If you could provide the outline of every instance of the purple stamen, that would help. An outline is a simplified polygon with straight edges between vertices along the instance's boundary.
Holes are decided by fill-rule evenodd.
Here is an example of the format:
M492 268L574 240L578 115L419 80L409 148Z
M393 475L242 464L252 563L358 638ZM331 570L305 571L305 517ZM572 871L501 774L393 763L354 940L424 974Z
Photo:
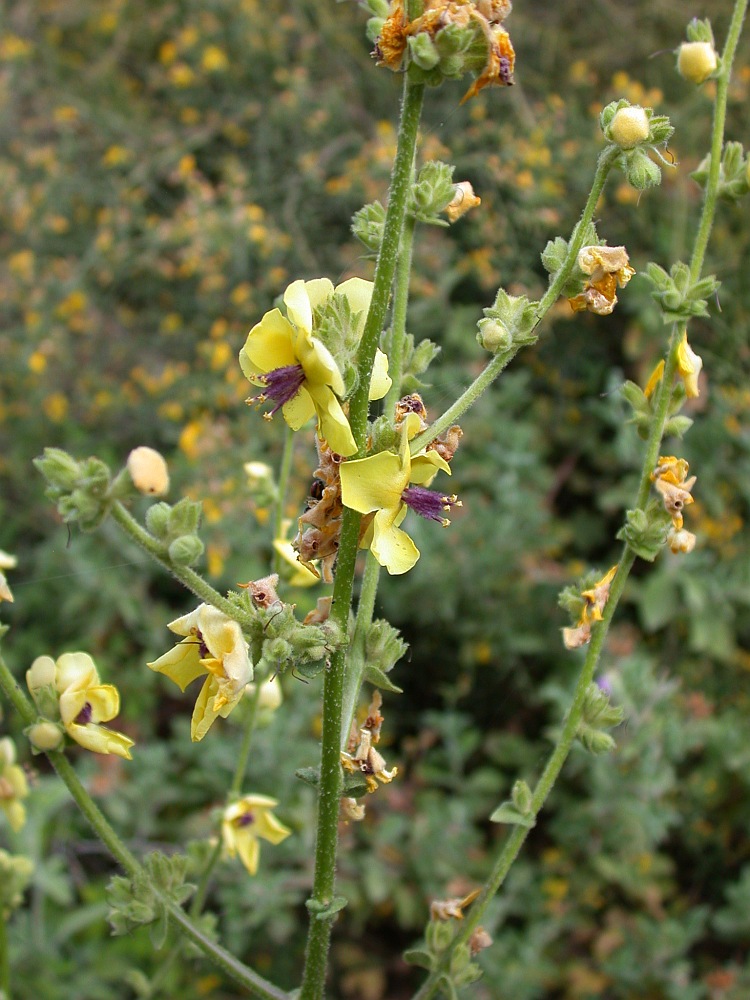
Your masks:
M305 379L305 372L301 365L295 364L280 367L269 372L261 377L263 384L263 392L256 398L258 402L264 402L269 399L273 401L275 405L267 416L272 416L285 404L297 395Z
M403 502L421 516L427 519L438 521L445 525L449 523L445 515L453 506L462 506L456 496L446 496L421 486L409 486L402 494L401 498Z
M76 717L75 723L81 725L86 725L90 723L92 719L93 712L91 704L87 702Z
M252 812L248 812L239 817L236 821L236 825L239 827L245 827L251 825L254 821L254 815Z

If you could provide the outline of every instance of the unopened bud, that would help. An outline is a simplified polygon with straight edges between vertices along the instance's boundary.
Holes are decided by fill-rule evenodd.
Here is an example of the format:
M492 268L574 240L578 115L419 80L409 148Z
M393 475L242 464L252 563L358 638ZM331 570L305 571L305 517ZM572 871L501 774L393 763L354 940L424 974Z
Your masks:
M60 749L64 742L64 733L61 727L50 721L43 721L30 726L25 732L32 746L32 749L37 752L52 752Z
M644 109L639 106L623 107L615 113L610 126L610 135L613 141L623 149L631 149L640 143L646 141L649 136L649 119Z
M48 687L54 688L56 676L56 664L54 658L44 655L36 658L33 662L26 675L27 685L33 697L41 690Z
M198 560L204 551L204 546L202 541L195 535L184 535L175 539L169 546L168 552L170 560L175 564L181 566L190 566Z
M169 488L169 477L166 461L160 453L148 446L141 446L130 452L127 462L127 469L137 490L143 494L157 496L165 495Z
M704 82L715 72L718 62L717 54L712 44L706 41L693 41L683 43L678 50L677 67L679 73L684 78L696 84L700 84Z
M512 345L512 336L505 323L499 320L490 317L486 317L478 321L478 334L477 339L483 348L493 353L498 353L509 349Z

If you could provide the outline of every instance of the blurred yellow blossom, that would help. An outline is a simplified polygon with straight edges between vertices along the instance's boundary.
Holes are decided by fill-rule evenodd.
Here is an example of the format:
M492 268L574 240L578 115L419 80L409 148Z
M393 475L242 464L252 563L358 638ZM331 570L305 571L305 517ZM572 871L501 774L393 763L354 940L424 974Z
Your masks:
M10 826L16 833L25 824L26 812L22 799L26 798L29 792L27 779L23 770L16 762L16 749L12 740L8 736L0 739L0 806L3 810Z
M222 841L227 854L231 857L239 855L240 859L250 875L255 875L258 869L260 850L259 837L276 846L290 835L291 831L274 816L271 810L278 805L277 800L264 795L248 794L231 804L225 809L222 821Z

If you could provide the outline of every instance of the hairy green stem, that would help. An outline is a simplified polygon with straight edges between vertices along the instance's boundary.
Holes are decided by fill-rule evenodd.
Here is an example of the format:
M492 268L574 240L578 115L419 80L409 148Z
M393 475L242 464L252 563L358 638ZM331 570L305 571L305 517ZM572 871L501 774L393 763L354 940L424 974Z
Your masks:
M158 540L142 527L122 504L118 502L111 507L112 517L121 529L156 561L178 579L184 587L201 599L205 603L212 605L229 617L237 621L244 626L249 625L250 617L241 613L235 606L212 587L197 573L189 567L176 565L170 560L164 546Z
M583 714L586 691L594 676L609 629L636 557L635 553L626 542L601 620L592 630L592 637L561 734L533 793L529 815L535 818L542 808L569 754ZM729 75L748 0L737 0L723 57L722 73L718 83L712 135L712 164L691 260L691 278L695 281L699 280L716 209L719 174L718 166L722 149ZM429 1000L438 992L440 977L448 970L450 957L456 947L466 945L479 924L490 901L500 888L529 833L529 829L518 826L510 833L502 847L488 880L440 963L440 967L432 972L412 1000ZM649 437L644 454L635 507L643 508L648 500L653 470L658 461L668 417L677 365L677 347L686 329L685 322L673 326L666 353L664 371L655 396Z
M287 490L292 466L295 438L295 434L289 426L285 424L285 432L284 445L278 478L277 489L278 493L274 507L273 534L274 540L282 538L282 531ZM280 553L274 549L273 564L273 571L279 574L282 564L282 559Z
M597 203L604 187L607 177L620 150L616 147L609 146L600 154L591 190L580 218L573 231L565 259L544 295L537 305L536 314L536 327L558 298L571 273L582 245L586 229L593 218ZM425 430L412 440L410 446L412 454L416 453L455 423L481 396L510 362L525 344L520 344L493 356L479 375L452 405Z
M347 650L342 648L335 652L324 675L321 761L313 890L310 902L310 923L299 1000L321 1000L324 994L330 936L335 914L324 912L334 899L338 826L342 781L340 757L344 679L346 670ZM425 86L411 83L407 75L405 79L397 148L392 173L381 248L375 271L373 293L358 354L358 385L350 400L349 420L360 454L365 452L370 380L375 354L384 324L401 241ZM331 618L346 634L351 605L361 517L355 511L344 508L332 603Z

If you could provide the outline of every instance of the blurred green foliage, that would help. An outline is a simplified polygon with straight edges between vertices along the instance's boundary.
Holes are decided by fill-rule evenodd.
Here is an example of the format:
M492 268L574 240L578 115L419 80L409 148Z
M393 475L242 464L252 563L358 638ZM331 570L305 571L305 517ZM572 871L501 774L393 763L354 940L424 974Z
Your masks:
M353 211L385 193L394 145L398 79L371 64L361 11L352 3L267 0L17 0L5 14L0 46L0 545L19 556L6 652L20 676L36 654L86 648L123 694L122 727L138 741L133 764L80 758L81 771L132 847L143 852L210 838L241 739L239 712L197 747L189 741L189 698L176 698L144 664L168 647L167 621L192 607L191 599L113 532L70 536L55 520L30 461L48 444L122 464L131 446L150 444L168 454L175 489L203 501L208 573L220 589L267 573L272 548L267 513L253 508L244 485L243 461L278 459L282 434L243 406L248 389L235 358L248 329L293 278L372 273L348 229ZM383 581L378 610L402 630L412 649L392 676L406 694L386 697L385 752L400 778L368 800L367 820L344 828L339 889L350 901L334 937L335 997L398 1000L419 980L398 956L422 933L430 898L462 895L484 878L502 830L486 820L519 777L534 781L564 711L578 660L562 648L556 593L591 566L604 570L617 559L616 531L632 498L642 450L618 389L627 377L643 385L665 346L664 328L645 281L635 277L611 317L573 316L563 302L535 348L522 354L466 419L452 483L465 505L449 530L412 526L422 559L408 577ZM638 567L609 646L603 680L627 712L613 757L573 756L492 913L494 945L479 958L487 974L471 995L500 1000L741 1000L749 995L750 765L747 732L750 691L750 389L747 205L720 207L707 266L723 283L710 317L691 323L690 343L704 358L708 381L688 412L697 421L679 449L699 478L686 524L700 538L695 553ZM697 90L676 76L671 52L685 35L683 4L603 1L589 6L520 1L507 24L518 52L515 89L487 91L460 107L461 83L429 93L420 156L456 162L455 179L470 179L483 205L451 229L418 231L409 330L442 346L424 395L432 416L446 406L482 365L474 324L499 287L537 296L546 280L538 255L549 238L568 235L588 190L598 149L597 113L619 96L669 114L676 129L663 186L638 198L622 181L609 187L598 210L599 233L611 244L626 243L636 270L688 257L700 193L688 176L707 151L711 84ZM27 827L1 837L37 864L29 904L12 923L16 993L48 999L235 996L205 964L154 957L146 930L109 940L103 886L114 870L38 759ZM294 837L263 853L260 877L250 881L231 861L221 864L211 898L224 944L286 987L295 985L311 876L314 794L293 772L317 763L316 691L287 675L284 706L256 737L247 790L274 795ZM727 137L750 141L750 65L745 38L731 90ZM297 446L289 516L298 514L315 467L311 433ZM732 5L722 0L710 12L722 40ZM318 594L299 590L292 599L305 611Z

